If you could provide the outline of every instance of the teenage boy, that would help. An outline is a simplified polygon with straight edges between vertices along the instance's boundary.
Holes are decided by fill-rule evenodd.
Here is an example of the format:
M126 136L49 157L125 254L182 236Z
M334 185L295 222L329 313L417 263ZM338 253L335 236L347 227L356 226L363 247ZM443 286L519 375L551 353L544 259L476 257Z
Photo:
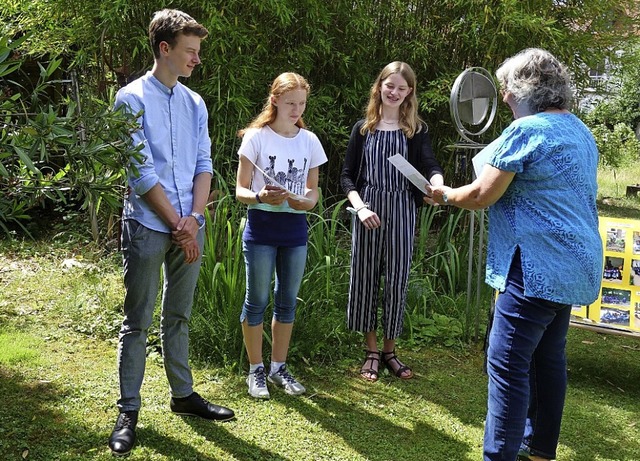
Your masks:
M174 413L221 421L231 420L235 413L227 408L212 404L193 391L193 382L188 360L188 326L196 283L198 278L204 241L204 213L212 176L211 144L208 132L208 113L202 98L179 82L178 77L189 77L200 61L199 54L201 41L208 35L207 29L188 15L178 10L166 9L155 13L149 27L149 36L154 54L154 66L150 72L121 89L116 96L116 107L124 104L130 113L141 114L138 120L140 129L132 134L133 145L143 145L141 159L133 160L129 175L129 191L124 202L122 229L122 243L125 287L124 318L119 336L118 359L120 394L117 404L120 413L109 441L111 452L117 456L127 456L135 444L135 432L141 401L140 391L145 370L147 332L152 320L162 270L164 277L162 302L161 335L164 365L171 393L170 408Z

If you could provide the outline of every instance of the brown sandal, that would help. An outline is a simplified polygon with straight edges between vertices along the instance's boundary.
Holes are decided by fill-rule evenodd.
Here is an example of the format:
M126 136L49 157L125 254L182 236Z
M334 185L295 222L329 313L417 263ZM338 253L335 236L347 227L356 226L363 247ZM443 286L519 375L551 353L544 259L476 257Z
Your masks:
M411 368L402 363L398 358L395 353L395 349L390 352L382 352L381 357L383 364L388 368L389 372L395 374L395 376L401 379L410 379L414 376Z
M361 368L360 372L360 376L367 381L374 382L378 380L379 367L380 357L380 352L377 351L365 350L366 354L365 359ZM366 368L368 364L369 368Z

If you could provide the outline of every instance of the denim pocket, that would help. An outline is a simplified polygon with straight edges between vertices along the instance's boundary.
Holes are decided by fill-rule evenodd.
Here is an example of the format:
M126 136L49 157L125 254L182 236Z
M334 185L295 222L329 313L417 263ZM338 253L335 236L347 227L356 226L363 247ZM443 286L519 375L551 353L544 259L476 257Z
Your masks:
M122 250L126 249L130 243L143 239L147 229L146 227L137 221L132 219L128 219L123 222L122 229Z

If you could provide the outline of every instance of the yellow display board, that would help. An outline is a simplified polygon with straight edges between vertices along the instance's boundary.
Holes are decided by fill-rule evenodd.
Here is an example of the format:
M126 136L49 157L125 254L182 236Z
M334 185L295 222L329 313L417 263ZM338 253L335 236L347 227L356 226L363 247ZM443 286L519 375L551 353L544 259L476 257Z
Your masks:
M599 217L599 231L603 242L604 258L600 296L594 303L588 306L573 306L573 321L619 330L624 330L634 333L640 332L640 221L635 220Z

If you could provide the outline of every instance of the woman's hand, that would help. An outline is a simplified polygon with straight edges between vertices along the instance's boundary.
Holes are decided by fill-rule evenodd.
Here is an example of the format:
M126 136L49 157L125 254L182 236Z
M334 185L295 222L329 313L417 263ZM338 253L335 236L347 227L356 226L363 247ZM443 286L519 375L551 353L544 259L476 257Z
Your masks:
M427 204L433 206L438 206L439 204L439 203L435 201L432 195L432 193L428 193L430 194L426 195L423 197L423 201Z
M452 188L447 186L441 185L439 186L426 186L427 194L424 199L426 203L429 203L435 205L444 205L448 204L444 201L444 196L447 195L451 192Z
M288 191L280 187L272 185L265 185L261 191L258 194L262 203L278 206L282 204L288 197L289 194Z
M308 211L314 208L317 203L313 200L301 195L302 196L293 197L289 196L287 200L290 207L295 210L304 211Z
M380 227L381 222L378 216L375 212L371 210L367 207L362 207L357 213L358 217L364 226L368 229L374 229Z

